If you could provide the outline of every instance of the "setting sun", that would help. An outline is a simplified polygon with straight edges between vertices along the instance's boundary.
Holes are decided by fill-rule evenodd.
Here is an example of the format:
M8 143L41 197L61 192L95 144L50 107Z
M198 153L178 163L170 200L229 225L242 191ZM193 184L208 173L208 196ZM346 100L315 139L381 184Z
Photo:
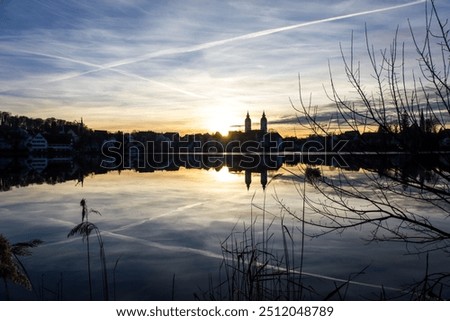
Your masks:
M238 128L232 127L243 123L244 118L240 119L233 114L228 112L222 112L218 113L211 114L206 120L205 118L206 126L205 126L208 130L208 132L213 133L219 132L222 136L226 136L230 130L235 130Z

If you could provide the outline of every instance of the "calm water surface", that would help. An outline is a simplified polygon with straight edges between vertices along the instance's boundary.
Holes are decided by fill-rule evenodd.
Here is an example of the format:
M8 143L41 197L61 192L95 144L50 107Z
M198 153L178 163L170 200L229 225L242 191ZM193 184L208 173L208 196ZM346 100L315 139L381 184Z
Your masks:
M82 184L70 181L54 185L32 185L0 193L0 232L13 243L37 238L43 240L44 244L33 250L33 255L22 259L35 287L35 292L28 292L18 287L11 286L11 298L21 300L87 300L89 296L87 270L86 243L78 236L67 238L68 232L81 221L80 199L86 199L88 207L101 212L101 216L91 212L89 219L101 230L105 248L111 299L125 300L192 300L197 296L203 299L210 286L219 282L219 271L222 260L221 243L234 231L242 231L244 223L248 225L252 217L262 224L262 207L266 207L266 222L272 222L273 241L270 250L276 252L281 250L280 216L283 212L273 195L277 195L294 211L301 213L302 203L291 174L281 169L282 176L274 180L263 190L260 184L260 174L253 173L251 187L247 190L244 173L230 173L226 167L219 170L181 169L177 171L161 171L150 173L138 173L131 171L113 172L87 177ZM412 250L401 243L370 243L365 240L371 236L365 229L354 229L317 238L306 238L304 262L305 280L318 293L311 299L322 299L335 288L341 279L345 280L364 270L354 281L362 284L350 284L346 299L380 299L381 286L388 288L403 288L424 278L426 266L426 255L411 254ZM94 299L102 299L100 264L95 240L91 237L91 259ZM450 257L440 252L429 254L429 270L437 272L448 271ZM284 223L292 229L294 239L300 243L299 223L287 216ZM0 286L0 299L5 298L4 288ZM276 172L268 172L268 179L274 176ZM439 222L449 227L450 221ZM309 186L307 193L314 193ZM390 291L391 296L395 297L395 291Z

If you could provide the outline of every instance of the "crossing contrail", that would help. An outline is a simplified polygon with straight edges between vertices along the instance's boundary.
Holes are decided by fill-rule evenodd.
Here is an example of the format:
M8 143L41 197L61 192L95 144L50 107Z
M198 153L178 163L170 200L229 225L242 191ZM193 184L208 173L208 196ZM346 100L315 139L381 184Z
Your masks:
M51 83L58 82L75 78L79 77L86 74L92 73L99 70L106 70L102 65L94 64L86 61L63 56L27 50L13 49L17 52L24 53L30 55L39 56L64 61L71 62L76 64L85 66L95 68L85 72L79 73L73 73L59 77L43 82L44 83ZM205 96L201 95L172 86L166 84L155 80L132 73L117 69L111 67L106 69L123 75L145 81L170 90L179 92L188 96L199 98L208 98ZM8 89L0 91L0 94L15 91L15 89Z
M101 233L104 237L108 237L116 239L122 242L129 242L133 244L139 244L166 252L185 253L197 255L212 259L223 260L224 256L219 252L215 252L205 249L183 245L173 245L151 240L128 235L106 230L102 230ZM339 282L346 284L350 284L382 290L387 290L406 293L410 293L402 289L395 287L391 287L373 283L355 281L343 278L334 277L329 275L308 272L304 271L300 272L294 269L287 272L299 275L300 274L311 277L330 281ZM66 239L60 241L45 243L39 248L59 246L77 241L77 238ZM282 267L269 264L264 267L271 269L274 269L280 271L287 271ZM65 225L69 224L73 225L73 223L60 220L57 220ZM258 264L261 266L262 262Z
M185 47L168 49L159 51L128 59L122 60L108 64L103 65L103 67L92 71L93 72L111 68L114 68L130 64L135 63L162 56L186 53L194 52L212 48L234 42L252 39L300 28L322 23L345 19L365 15L398 9L426 2L426 0L420 0L405 4L355 13L333 17L316 20L283 27L268 29L226 39Z
M378 13L402 8L412 6L426 2L426 0L420 0L399 5L353 13L344 15L305 22L288 26L263 30L225 39L184 47L165 49L135 57L116 61L111 63L100 65L76 59L36 52L27 52L30 54L68 61L94 68L89 70L69 75L51 80L50 82L68 80L90 74L106 70L112 71L135 78L155 83L156 84L182 93L193 97L204 98L204 97L191 92L170 86L160 82L118 69L120 67L148 60L159 57L173 55L195 52L225 45L230 43L253 39L291 30L318 24L340 20L360 16Z

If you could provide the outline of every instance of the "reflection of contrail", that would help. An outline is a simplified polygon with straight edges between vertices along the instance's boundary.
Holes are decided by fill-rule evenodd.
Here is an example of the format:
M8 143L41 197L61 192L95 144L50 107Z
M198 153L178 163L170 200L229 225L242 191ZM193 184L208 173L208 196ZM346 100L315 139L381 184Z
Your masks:
M144 220L143 220L116 228L115 228L109 232L113 233L125 230L130 228L144 224L144 223L152 221L157 219L163 217L178 213L183 211L189 209L202 205L204 203L197 202L199 203L195 203L179 207L175 209L165 213L159 215L153 216ZM73 226L74 224L73 222L52 218L48 218L49 221L55 222L59 224L69 226ZM69 241L67 240L63 241L61 243L65 243Z
M175 252L181 252L200 255L204 257L221 260L224 258L221 254L197 248L179 245L169 245L144 239L104 230L102 233L103 236L114 238L123 241L141 244L142 245L166 251ZM404 292L403 290L393 287L384 286L377 284L356 281L320 274L307 272L303 271L302 274L311 277L326 280L351 284L366 287L399 292ZM63 241L45 244L40 247L59 245L77 240L74 238ZM267 265L268 268L275 268L283 271L284 269L279 266ZM290 271L290 273L298 274L298 271Z
M155 242L144 239L106 231L101 232L106 236L119 239L119 240L126 241L135 242L143 245L156 248L167 251L176 252L183 252L193 254L197 254L205 257L222 260L224 258L223 255L213 252L196 248L184 246L168 245L159 242ZM302 274L310 277L332 281L345 283L383 290L387 290L399 292L405 292L398 288L380 285L371 283L355 281L347 279L339 278L334 277L315 273L311 273L303 271ZM281 271L285 270L282 267L278 266L269 265L266 267L271 268L278 269ZM289 271L295 274L299 274L299 271Z
M178 207L177 209L155 216L153 216L144 220L126 225L114 229L110 232L116 232L131 228L132 227L138 226L150 221L182 211L188 209L202 205L204 203L193 203L195 204L185 205L187 206Z
M108 237L116 238L120 240L125 241L136 242L143 245L156 248L173 252L184 252L201 255L205 257L213 258L218 259L223 259L222 255L213 252L192 247L179 245L180 246L174 245L169 245L144 239L113 232L106 231L102 231L103 235Z
M106 230L102 230L101 233L103 237L110 237L125 241L135 242L143 245L169 251L176 252L185 252L198 254L207 257L219 259L223 259L221 255L213 252L192 247L185 246L179 245L168 245L158 242L148 240L114 232ZM57 246L78 241L80 240L76 238L68 238L60 241L52 242L47 242L39 247L42 248L53 246ZM65 221L57 220L62 223L65 223Z

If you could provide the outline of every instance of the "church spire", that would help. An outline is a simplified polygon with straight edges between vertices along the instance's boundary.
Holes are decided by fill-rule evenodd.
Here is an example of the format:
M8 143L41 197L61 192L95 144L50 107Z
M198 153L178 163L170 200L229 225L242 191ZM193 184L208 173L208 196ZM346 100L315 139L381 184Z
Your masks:
M251 131L251 121L250 116L248 111L247 110L247 115L245 121L245 132L247 133Z
M267 119L265 115L265 111L263 111L263 112L260 124L260 129L263 133L267 133Z

